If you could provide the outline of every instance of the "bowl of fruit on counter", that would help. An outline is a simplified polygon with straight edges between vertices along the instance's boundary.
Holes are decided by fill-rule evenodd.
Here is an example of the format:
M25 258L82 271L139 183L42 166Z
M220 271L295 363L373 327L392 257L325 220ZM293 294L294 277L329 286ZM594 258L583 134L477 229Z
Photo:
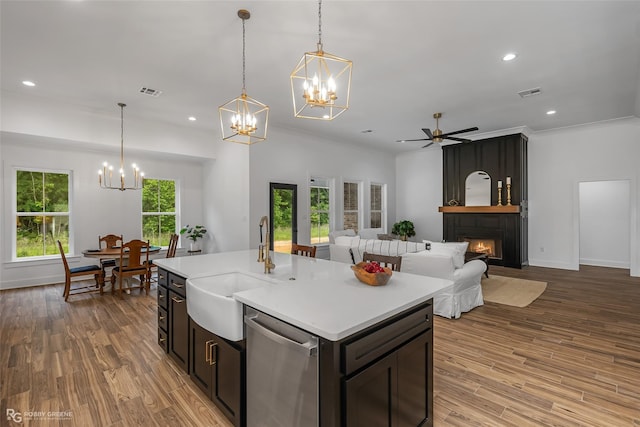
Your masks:
M387 284L387 283L392 275L392 270L386 267L382 267L378 262L373 261L369 262L361 262L351 267L357 279L363 283L372 286L381 286Z

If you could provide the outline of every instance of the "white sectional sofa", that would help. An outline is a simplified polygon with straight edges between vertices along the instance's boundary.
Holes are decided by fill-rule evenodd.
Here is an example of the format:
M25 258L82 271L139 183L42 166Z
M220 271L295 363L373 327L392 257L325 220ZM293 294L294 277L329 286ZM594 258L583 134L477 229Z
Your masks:
M469 311L475 307L483 305L481 278L487 267L483 261L475 260L464 263L464 255L466 248L465 243L449 243L429 242L431 248L426 251L426 242L405 242L397 240L389 241L373 239L363 239L358 236L340 236L335 238L335 243L330 243L330 260L352 264L362 261L362 253L367 252L385 255L402 256L401 271L409 273L447 279L453 281L453 285L443 290L434 297L434 314L448 318L459 318L461 313Z

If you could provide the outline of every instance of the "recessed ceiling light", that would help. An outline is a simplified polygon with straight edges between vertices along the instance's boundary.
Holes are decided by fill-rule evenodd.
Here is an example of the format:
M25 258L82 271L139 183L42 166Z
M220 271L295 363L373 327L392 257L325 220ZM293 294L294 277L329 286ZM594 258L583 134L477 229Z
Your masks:
M26 86L32 87L36 86L34 82L26 80L21 83Z
M195 121L197 120L196 117L192 116L188 117L188 120L191 121Z
M366 130L362 130L361 133L371 133L374 131L371 129L364 129Z
M517 54L515 53L508 53L504 55L502 59L504 61L510 61L514 60L517 56Z
M545 113L548 115L552 115L556 114L556 110L550 110Z

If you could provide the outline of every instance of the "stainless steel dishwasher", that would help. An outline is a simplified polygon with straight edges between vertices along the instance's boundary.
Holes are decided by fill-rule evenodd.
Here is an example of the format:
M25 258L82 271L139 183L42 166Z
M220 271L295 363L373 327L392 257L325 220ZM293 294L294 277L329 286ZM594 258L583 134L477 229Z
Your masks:
M247 427L270 427L317 426L319 421L318 384L318 338L309 333L268 315L247 307L245 312L246 338L246 376L247 388L246 393Z

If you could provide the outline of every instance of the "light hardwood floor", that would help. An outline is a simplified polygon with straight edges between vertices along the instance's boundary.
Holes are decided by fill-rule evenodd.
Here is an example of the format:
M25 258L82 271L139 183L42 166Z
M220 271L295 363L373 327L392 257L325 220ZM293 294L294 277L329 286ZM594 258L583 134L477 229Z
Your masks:
M454 320L436 317L434 331L434 400L435 426L640 426L640 278L629 278L627 270L583 266L579 272L530 267L520 270L491 266L491 274L547 281L548 287L544 294L527 308L520 308L488 303ZM135 291L121 300L110 295L87 294L73 297L66 304L62 297L62 284L0 292L0 425L19 425L6 419L6 410L12 409L25 415L26 411L70 411L68 419L46 418L21 425L102 426L230 426L229 422L157 345L156 300L155 287L148 297Z

